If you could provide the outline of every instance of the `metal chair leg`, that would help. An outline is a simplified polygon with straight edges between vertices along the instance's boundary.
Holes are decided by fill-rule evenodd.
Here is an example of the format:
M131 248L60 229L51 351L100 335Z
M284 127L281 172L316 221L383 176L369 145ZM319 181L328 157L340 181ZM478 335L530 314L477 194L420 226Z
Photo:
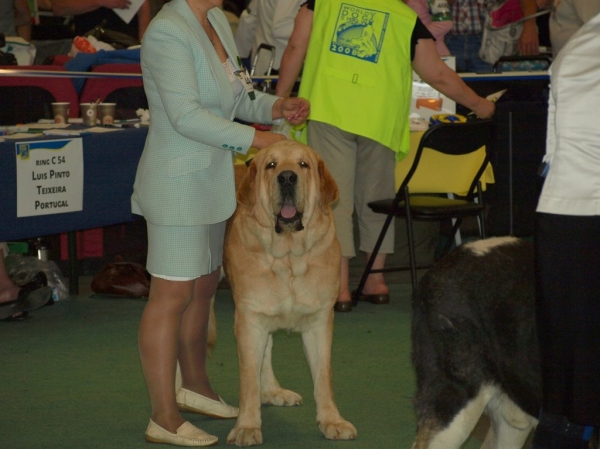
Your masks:
M479 215L480 235L482 239L486 239L487 235L485 223L485 210L482 210ZM481 182L478 182L477 193L477 197L479 204L484 204L483 201L483 196Z
M417 287L416 255L414 244L414 235L412 219L409 202L405 201L406 220L407 236L409 251L409 258L411 274L411 278L412 286L413 290Z
M353 295L352 300L353 306L357 305L359 299L368 277L370 273L376 257L378 253L386 234L389 227L393 220L394 216L393 214L388 214L381 231L377 241L370 257L365 267L364 271L358 286Z

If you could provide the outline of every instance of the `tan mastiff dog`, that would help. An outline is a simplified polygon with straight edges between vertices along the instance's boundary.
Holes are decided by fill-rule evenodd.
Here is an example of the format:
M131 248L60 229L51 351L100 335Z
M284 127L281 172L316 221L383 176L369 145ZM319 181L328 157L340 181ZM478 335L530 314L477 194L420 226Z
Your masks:
M281 388L273 372L271 353L273 342L271 333L279 329L301 332L306 357L312 375L319 428L327 439L355 439L357 434L355 427L341 416L334 401L332 389L331 352L334 312L333 307L339 291L340 246L336 237L331 206L338 196L337 186L318 154L308 146L292 141L282 141L263 149L253 160L238 189L238 207L230 223L225 244L225 271L232 288L235 305L235 336L237 341L240 375L240 412L235 426L228 435L227 444L246 446L262 444L261 419L261 404L287 406L300 405L303 399L295 392Z

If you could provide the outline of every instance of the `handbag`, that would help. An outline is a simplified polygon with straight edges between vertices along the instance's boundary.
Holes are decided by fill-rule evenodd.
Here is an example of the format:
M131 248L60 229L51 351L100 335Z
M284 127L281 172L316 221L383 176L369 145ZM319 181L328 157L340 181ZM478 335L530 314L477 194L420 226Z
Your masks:
M17 65L17 60L16 58L13 54L4 52L0 50L0 65ZM6 46L5 34L1 33L0 34L0 48L2 48Z
M518 44L523 28L523 14L521 9L519 0L507 0L494 8L486 15L483 30L481 47L478 54L482 60L491 64L495 64L502 56L510 56L518 54Z
M36 53L36 48L34 45L20 37L14 36L10 36L6 37L2 34L4 38L0 38L0 53L2 53L2 65L32 65L34 61Z
M553 11L554 7L548 8L528 16L523 16L520 4L520 0L508 0L495 7L486 15L483 29L481 46L478 55L484 61L494 65L502 56L514 56L519 54L519 40L523 30L524 24L526 21Z
M18 65L16 57L11 53L6 53L2 51L0 51L0 66L14 65Z
M92 36L98 40L109 44L116 50L129 48L130 47L140 45L140 41L125 33L104 28L106 21L103 21L101 24L96 26L91 30L85 33L84 37Z
M151 276L143 266L137 263L124 261L121 256L116 256L115 261L107 264L96 274L92 280L91 287L95 293L105 295L127 297L148 297L149 293L150 281Z

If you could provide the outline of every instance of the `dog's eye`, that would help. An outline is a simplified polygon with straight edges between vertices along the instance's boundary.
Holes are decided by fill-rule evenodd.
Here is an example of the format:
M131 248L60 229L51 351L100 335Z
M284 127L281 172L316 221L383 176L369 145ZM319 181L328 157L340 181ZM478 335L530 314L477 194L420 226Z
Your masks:
M299 163L300 167L305 168L309 168L309 165L304 161L300 161Z
M272 161L268 163L266 167L267 169L271 169L276 167L276 162Z

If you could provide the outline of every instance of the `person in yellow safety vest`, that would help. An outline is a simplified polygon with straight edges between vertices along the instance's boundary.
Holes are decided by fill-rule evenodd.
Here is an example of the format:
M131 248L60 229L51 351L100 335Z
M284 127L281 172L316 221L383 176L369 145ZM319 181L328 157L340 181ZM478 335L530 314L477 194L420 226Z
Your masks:
M308 0L301 8L296 17L294 29L282 59L276 95L288 97L303 67L300 94L312 103L307 132L308 144L320 153L338 185L340 197L333 210L338 238L342 246L341 285L335 311L351 311L353 301L363 300L378 304L389 302L389 291L382 273L370 274L360 298L353 298L349 286L349 259L355 256L352 215L355 207L360 230L360 249L369 258L385 219L384 215L373 213L366 204L371 201L395 196L395 159L400 159L409 151L409 116L413 68L424 81L443 94L470 109L480 118L487 118L493 115L495 108L493 103L477 95L439 58L433 37L414 12L401 1L379 0ZM394 242L392 226L374 263L373 269L384 268L386 255L393 252Z

